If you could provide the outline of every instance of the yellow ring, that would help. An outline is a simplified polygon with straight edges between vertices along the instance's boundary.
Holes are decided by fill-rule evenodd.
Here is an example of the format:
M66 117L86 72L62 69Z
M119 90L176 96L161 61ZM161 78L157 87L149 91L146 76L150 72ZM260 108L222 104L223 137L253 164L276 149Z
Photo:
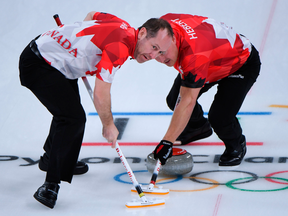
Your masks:
M198 177L182 177L185 178L191 178L204 180L209 181L213 183L216 183L210 187L202 189L190 190L172 190L170 189L171 192L194 192L207 190L215 188L219 186L219 182L215 180L206 178ZM168 177L170 178L164 178L156 181L156 183L166 180L173 179L173 177Z

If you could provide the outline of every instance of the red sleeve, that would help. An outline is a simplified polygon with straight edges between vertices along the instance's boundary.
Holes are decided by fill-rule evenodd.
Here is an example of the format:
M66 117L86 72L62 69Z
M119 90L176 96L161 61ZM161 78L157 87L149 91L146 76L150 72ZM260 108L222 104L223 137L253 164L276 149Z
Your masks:
M182 86L193 88L197 88L202 87L205 83L208 74L208 70L210 62L208 58L202 55L184 55L184 57L181 63L182 77Z
M128 47L124 44L120 42L115 42L106 46L102 53L102 56L100 62L96 65L97 69L96 73L96 77L106 82L112 82L113 79L116 71L122 66L129 56L129 51Z

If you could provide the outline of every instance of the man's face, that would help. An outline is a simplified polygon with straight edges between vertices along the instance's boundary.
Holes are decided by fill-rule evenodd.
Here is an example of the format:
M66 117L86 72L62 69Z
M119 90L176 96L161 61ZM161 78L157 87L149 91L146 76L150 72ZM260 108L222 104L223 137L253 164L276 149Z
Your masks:
M178 49L176 45L176 39L174 35L171 45L166 52L156 57L156 60L161 63L163 63L170 67L174 66L175 62L176 63L178 56Z
M166 52L166 51L169 47L170 46L172 41L172 37L168 35L167 29L160 29L157 34L156 37L146 39L147 31L145 27L141 28L138 34L138 38L134 53L134 57L138 63L142 63L152 59L154 59L160 55Z

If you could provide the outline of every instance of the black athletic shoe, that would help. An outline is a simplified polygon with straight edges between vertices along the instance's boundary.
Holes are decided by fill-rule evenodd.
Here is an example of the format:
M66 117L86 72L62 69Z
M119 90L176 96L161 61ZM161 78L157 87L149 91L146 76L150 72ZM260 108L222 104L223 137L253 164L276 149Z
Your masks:
M232 151L234 152L228 152L226 149L220 158L219 165L220 166L236 166L240 165L245 155L247 150L246 145L246 141L244 135L244 141L242 141L241 146L241 150L237 151L237 150Z
M74 175L78 175L85 174L87 171L88 173L89 168L87 164L83 162L79 161L78 161L75 168L73 173ZM48 168L48 158L45 152L44 155L40 157L40 160L38 165L40 170L47 172Z
M46 206L52 209L53 209L56 203L58 193L60 186L56 183L45 182L42 186L38 188L38 189L34 194L34 198L41 203Z
M211 127L209 122L208 121L201 127L196 129L186 128L184 130L179 136L176 140L177 141L181 141L181 145L184 145L194 141L208 137L211 135L212 135L213 131Z

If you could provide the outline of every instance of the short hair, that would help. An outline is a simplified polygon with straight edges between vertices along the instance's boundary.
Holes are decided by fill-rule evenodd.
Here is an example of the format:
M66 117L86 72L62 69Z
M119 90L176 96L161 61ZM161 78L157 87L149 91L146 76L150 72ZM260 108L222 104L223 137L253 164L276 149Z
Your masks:
M142 25L137 29L139 30L144 27L145 27L147 31L147 35L146 38L151 38L156 37L159 30L162 29L162 30L167 29L168 35L172 37L174 36L173 30L171 26L168 21L164 20L165 19L156 18L152 18L148 20Z

